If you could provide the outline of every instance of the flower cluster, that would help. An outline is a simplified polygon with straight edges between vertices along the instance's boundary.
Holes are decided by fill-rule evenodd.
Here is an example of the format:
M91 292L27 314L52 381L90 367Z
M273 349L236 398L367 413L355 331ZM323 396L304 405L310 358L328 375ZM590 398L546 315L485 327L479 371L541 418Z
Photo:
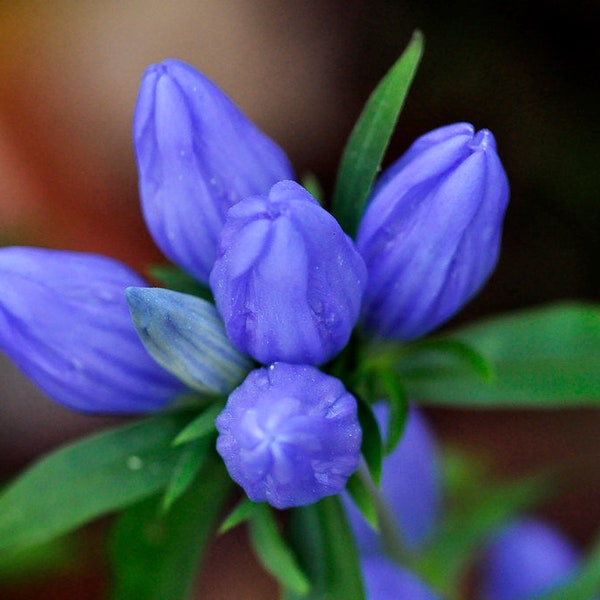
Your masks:
M298 183L284 151L250 122L216 85L189 66L173 59L148 68L142 80L134 120L134 138L144 218L155 241L168 258L211 290L215 303L167 290L154 290L121 263L93 255L25 248L0 249L0 346L40 387L61 404L88 412L133 413L163 408L184 388L228 396L227 404L217 421L219 451L231 475L254 500L266 500L277 507L298 506L341 491L359 462L361 436L356 401L341 381L319 370L345 348L357 324L363 336L408 340L426 334L451 317L484 284L497 259L508 187L491 132L464 123L443 127L419 138L376 184L354 242L327 210ZM425 533L415 520L414 540Z

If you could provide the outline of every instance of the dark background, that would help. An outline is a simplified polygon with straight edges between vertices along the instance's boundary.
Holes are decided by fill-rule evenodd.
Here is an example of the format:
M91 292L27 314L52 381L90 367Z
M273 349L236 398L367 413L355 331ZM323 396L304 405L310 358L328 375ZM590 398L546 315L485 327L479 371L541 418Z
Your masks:
M318 176L329 192L344 142L367 96L404 48L416 26L427 38L424 58L384 164L389 164L419 135L437 126L464 120L493 131L512 186L500 265L485 289L452 323L464 322L480 316L561 299L600 300L598 257L600 246L600 168L598 46L599 4L590 0L442 2L368 2L333 0L272 0L85 2L59 0L52 2L0 2L0 244L38 245L106 253L139 268L161 259L144 228L138 208L136 175L130 138L131 118L138 83L145 66L170 56L187 60L216 80L255 121L287 150L300 175L309 170ZM427 410L437 433L447 441L478 452L492 463L499 476L520 474L563 460L579 461L575 485L540 509L585 549L600 523L599 411L460 411L436 408ZM111 421L72 415L41 396L4 360L0 358L0 474L9 475L58 442ZM78 564L61 576L47 576L37 583L10 583L0 598L94 598L104 586L101 553L95 549L103 524L93 529ZM244 534L236 532L219 542L207 571L218 575L202 581L202 598L266 598L269 582L238 549ZM257 590L251 591L245 564L251 571Z

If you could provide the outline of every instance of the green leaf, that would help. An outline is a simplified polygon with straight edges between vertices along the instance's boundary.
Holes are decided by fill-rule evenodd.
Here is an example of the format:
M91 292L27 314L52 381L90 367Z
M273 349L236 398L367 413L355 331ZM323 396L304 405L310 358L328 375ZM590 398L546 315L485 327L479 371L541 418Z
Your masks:
M255 509L256 504L247 497L243 497L231 511L224 520L218 531L220 535L232 529L243 522L249 519Z
M201 298L210 302L214 302L213 296L209 288L203 285L189 274L174 265L153 265L148 268L150 276L167 288L171 290L196 296Z
M212 456L194 483L171 509L167 514L161 511L161 497L153 497L127 509L117 520L111 533L109 552L114 578L111 600L141 599L146 600L184 600L190 598L200 562L207 549L224 503L233 486L232 482L219 459Z
M0 551L12 551L49 541L101 515L127 506L164 489L181 454L181 450L172 447L171 441L189 417L173 414L161 415L99 433L62 447L37 462L5 489L0 496Z
M472 368L436 352L406 355L397 362L398 371L409 396L433 403L459 406L553 408L600 406L600 306L571 303L563 303L534 309L519 311L485 320L450 334L450 339L469 345L489 362L495 375L492 381L486 381L473 372Z
M379 375L387 395L389 411L385 447L385 453L390 454L396 447L402 437L408 416L409 406L409 401L401 381L395 372L383 370Z
M211 448L207 439L202 439L191 444L186 445L183 449L163 497L163 510L169 510L174 502L186 491L193 482L196 476L208 459L210 455Z
M572 578L562 585L556 588L551 592L544 594L537 595L531 600L589 600L600 592L600 537L599 537L587 558L580 566Z
M349 527L339 496L329 496L314 504L292 509L287 529L287 536L311 582L311 591L303 600L365 600L365 595L354 538ZM296 600L301 597L287 589L284 594L285 600Z
M420 340L404 347L404 355L407 360L411 360L412 357L421 353L441 353L452 359L456 359L461 365L469 369L482 380L487 381L493 381L495 377L495 373L489 360L473 347L465 342L457 339L441 338L429 338L431 339Z
M215 426L215 419L223 409L223 403L214 403L206 408L201 414L192 421L178 434L173 443L175 445L181 445L213 433L216 431Z
M358 409L358 417L363 435L361 445L361 452L365 460L375 482L379 484L381 478L383 459L383 451L381 433L375 416L370 406L358 397L357 401Z
M345 488L351 497L354 503L365 519L375 531L379 531L379 524L377 508L377 504L372 493L371 487L367 485L361 474L357 471L349 478Z
M251 543L257 557L266 570L276 578L284 589L289 589L292 593L305 597L310 588L310 582L297 563L294 555L279 531L277 523L270 508L266 503L254 504L249 521L249 531Z
M381 165L382 160L422 55L423 47L423 36L419 31L415 31L411 40L404 52L370 96L357 122L352 131L341 160L332 200L332 212L346 232L353 237L365 207L370 190Z

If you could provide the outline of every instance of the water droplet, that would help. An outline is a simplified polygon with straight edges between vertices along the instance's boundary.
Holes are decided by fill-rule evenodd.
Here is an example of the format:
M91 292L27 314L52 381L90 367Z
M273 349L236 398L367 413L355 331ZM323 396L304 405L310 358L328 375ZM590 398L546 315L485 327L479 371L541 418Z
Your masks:
M126 462L128 468L133 471L137 471L141 469L144 465L143 461L140 457L135 455L130 455L132 456L127 457Z

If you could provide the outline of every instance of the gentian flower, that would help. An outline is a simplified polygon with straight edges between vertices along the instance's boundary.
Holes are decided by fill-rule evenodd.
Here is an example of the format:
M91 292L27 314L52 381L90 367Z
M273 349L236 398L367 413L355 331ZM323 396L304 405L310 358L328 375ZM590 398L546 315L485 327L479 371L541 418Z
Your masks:
M578 553L568 540L558 531L541 520L530 518L515 522L501 530L492 541L484 556L482 567L481 597L485 600L528 600L541 593L550 591L557 586L565 582L573 575L578 563Z
M245 380L229 397L226 407L216 420L218 433L217 448L233 480L242 486L250 499L256 502L266 501L277 508L286 508L315 502L323 497L339 493L344 488L348 478L358 466L361 440L361 431L357 416L357 406L354 397L346 391L341 381L310 366L294 365L278 362L267 367L252 371Z
M228 209L244 197L266 193L277 181L294 178L292 168L282 150L269 138L255 127L214 83L187 64L176 60L168 60L147 69L141 82L134 119L134 138L139 177L139 185L145 219L152 236L165 255L206 284L216 256L219 235Z
M367 600L440 600L438 596L414 575L401 566L382 556L368 556L361 559L361 567L365 584Z
M147 285L145 281L124 265L106 257L90 254L21 247L0 248L0 279L3 283L0 298L0 347L43 391L60 404L81 411L95 413L128 413L148 411L164 407L185 385L158 366L148 354L133 328L124 292L126 287Z
M273 186L268 195L248 197L230 209L221 236L220 251L209 279L216 304L224 320L228 336L237 347L265 365L274 361L318 365L332 358L346 345L359 314L366 273L363 260L337 222L304 188L291 181L282 181Z
M415 407L411 406L403 435L395 450L384 459L380 488L381 495L397 525L399 535L408 549L415 550L425 544L439 521L441 505L441 482L438 455L435 439L427 423L421 413ZM359 551L363 556L378 554L384 551L380 536L371 528L350 499L344 495L344 501L351 526L354 533ZM381 429L385 433L387 426L387 404L381 402L373 407Z
M385 172L376 185L360 224L357 236L357 246L366 263L369 276L362 311L362 319L366 330L378 336L403 340L409 340L426 334L446 321L479 290L495 266L499 251L502 221L509 195L507 178L497 154L494 137L489 130L483 129L476 133L470 124L460 123L437 129L417 139L405 154Z

